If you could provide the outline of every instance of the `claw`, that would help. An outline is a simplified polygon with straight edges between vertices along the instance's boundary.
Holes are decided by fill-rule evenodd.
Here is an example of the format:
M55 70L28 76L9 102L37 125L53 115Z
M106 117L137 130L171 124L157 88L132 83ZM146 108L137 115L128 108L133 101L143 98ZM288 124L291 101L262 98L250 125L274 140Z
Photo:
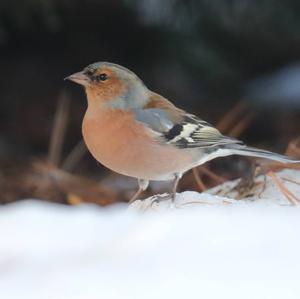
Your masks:
M157 203L158 204L163 201L165 201L173 198L171 196L170 194L163 194L161 195L157 195L153 196L153 199L151 203L151 206L152 208L153 204Z

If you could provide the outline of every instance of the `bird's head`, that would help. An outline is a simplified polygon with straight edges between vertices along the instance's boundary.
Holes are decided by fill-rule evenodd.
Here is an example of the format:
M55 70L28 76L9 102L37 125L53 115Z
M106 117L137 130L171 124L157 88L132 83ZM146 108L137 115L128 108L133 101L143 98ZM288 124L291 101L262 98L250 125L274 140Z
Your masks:
M119 65L106 62L97 62L86 67L81 71L73 74L66 78L81 85L85 88L87 95L89 104L96 103L110 108L119 109L128 109L141 108L147 103L149 96L149 91L140 79L131 71Z

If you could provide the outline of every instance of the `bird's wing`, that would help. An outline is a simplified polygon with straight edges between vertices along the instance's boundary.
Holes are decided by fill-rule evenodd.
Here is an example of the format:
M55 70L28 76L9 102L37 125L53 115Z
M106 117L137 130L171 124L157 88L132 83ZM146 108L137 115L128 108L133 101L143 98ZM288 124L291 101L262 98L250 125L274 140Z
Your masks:
M218 130L208 123L191 114L189 114L177 108L163 98L163 105L160 105L160 108L152 108L154 105L150 108L138 109L133 110L136 120L144 124L157 133L159 137L160 142L173 145L179 148L202 148L213 147L231 144L238 144L243 142L236 139L222 135Z
M208 123L200 119L193 115L184 113L181 121L174 121L174 115L172 112L171 116L167 110L155 108L148 109L139 109L135 110L135 114L136 120L147 126L153 131L154 131L158 141L164 144L169 144L182 149L186 149L190 148L197 149L197 148L206 149L212 149L207 152L213 154L204 158L201 163L217 157L212 152L217 151L221 148L223 152L219 152L217 156L225 156L234 154L238 155L269 159L281 162L282 163L300 163L300 161L296 160L274 153L267 151L246 146L240 141L236 139L222 135L218 130ZM178 119L178 114L175 118Z
M184 119L182 122L174 124L172 128L163 135L167 141L167 143L172 144L180 148L202 148L222 146L230 144L238 144L242 142L234 138L222 135L217 129L207 122L200 119L193 115L189 114L185 114Z

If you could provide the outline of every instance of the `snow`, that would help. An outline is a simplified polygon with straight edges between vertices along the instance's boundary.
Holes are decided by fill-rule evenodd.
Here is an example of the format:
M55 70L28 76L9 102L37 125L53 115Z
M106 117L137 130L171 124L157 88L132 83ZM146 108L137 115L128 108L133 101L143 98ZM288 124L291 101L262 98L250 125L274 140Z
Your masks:
M108 208L101 208L94 205L65 206L33 200L28 200L0 207L0 298L11 299L67 299L164 298L273 298L300 298L300 233L300 206L288 206L286 201L245 200L238 201L222 196L218 197L204 193L187 192L179 195L175 206L171 209L166 201L149 210L141 214L137 203L128 209L124 203ZM180 199L187 204L179 204Z

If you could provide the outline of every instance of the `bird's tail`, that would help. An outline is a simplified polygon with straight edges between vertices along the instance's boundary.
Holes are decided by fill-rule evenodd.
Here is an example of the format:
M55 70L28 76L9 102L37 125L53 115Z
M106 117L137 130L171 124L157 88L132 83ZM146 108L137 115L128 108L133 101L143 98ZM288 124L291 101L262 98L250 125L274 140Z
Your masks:
M226 146L226 150L229 150L231 153L231 155L238 155L255 157L268 159L276 161L283 163L300 163L300 160L296 160L279 154L268 151L255 148L246 146L241 144L233 144Z

